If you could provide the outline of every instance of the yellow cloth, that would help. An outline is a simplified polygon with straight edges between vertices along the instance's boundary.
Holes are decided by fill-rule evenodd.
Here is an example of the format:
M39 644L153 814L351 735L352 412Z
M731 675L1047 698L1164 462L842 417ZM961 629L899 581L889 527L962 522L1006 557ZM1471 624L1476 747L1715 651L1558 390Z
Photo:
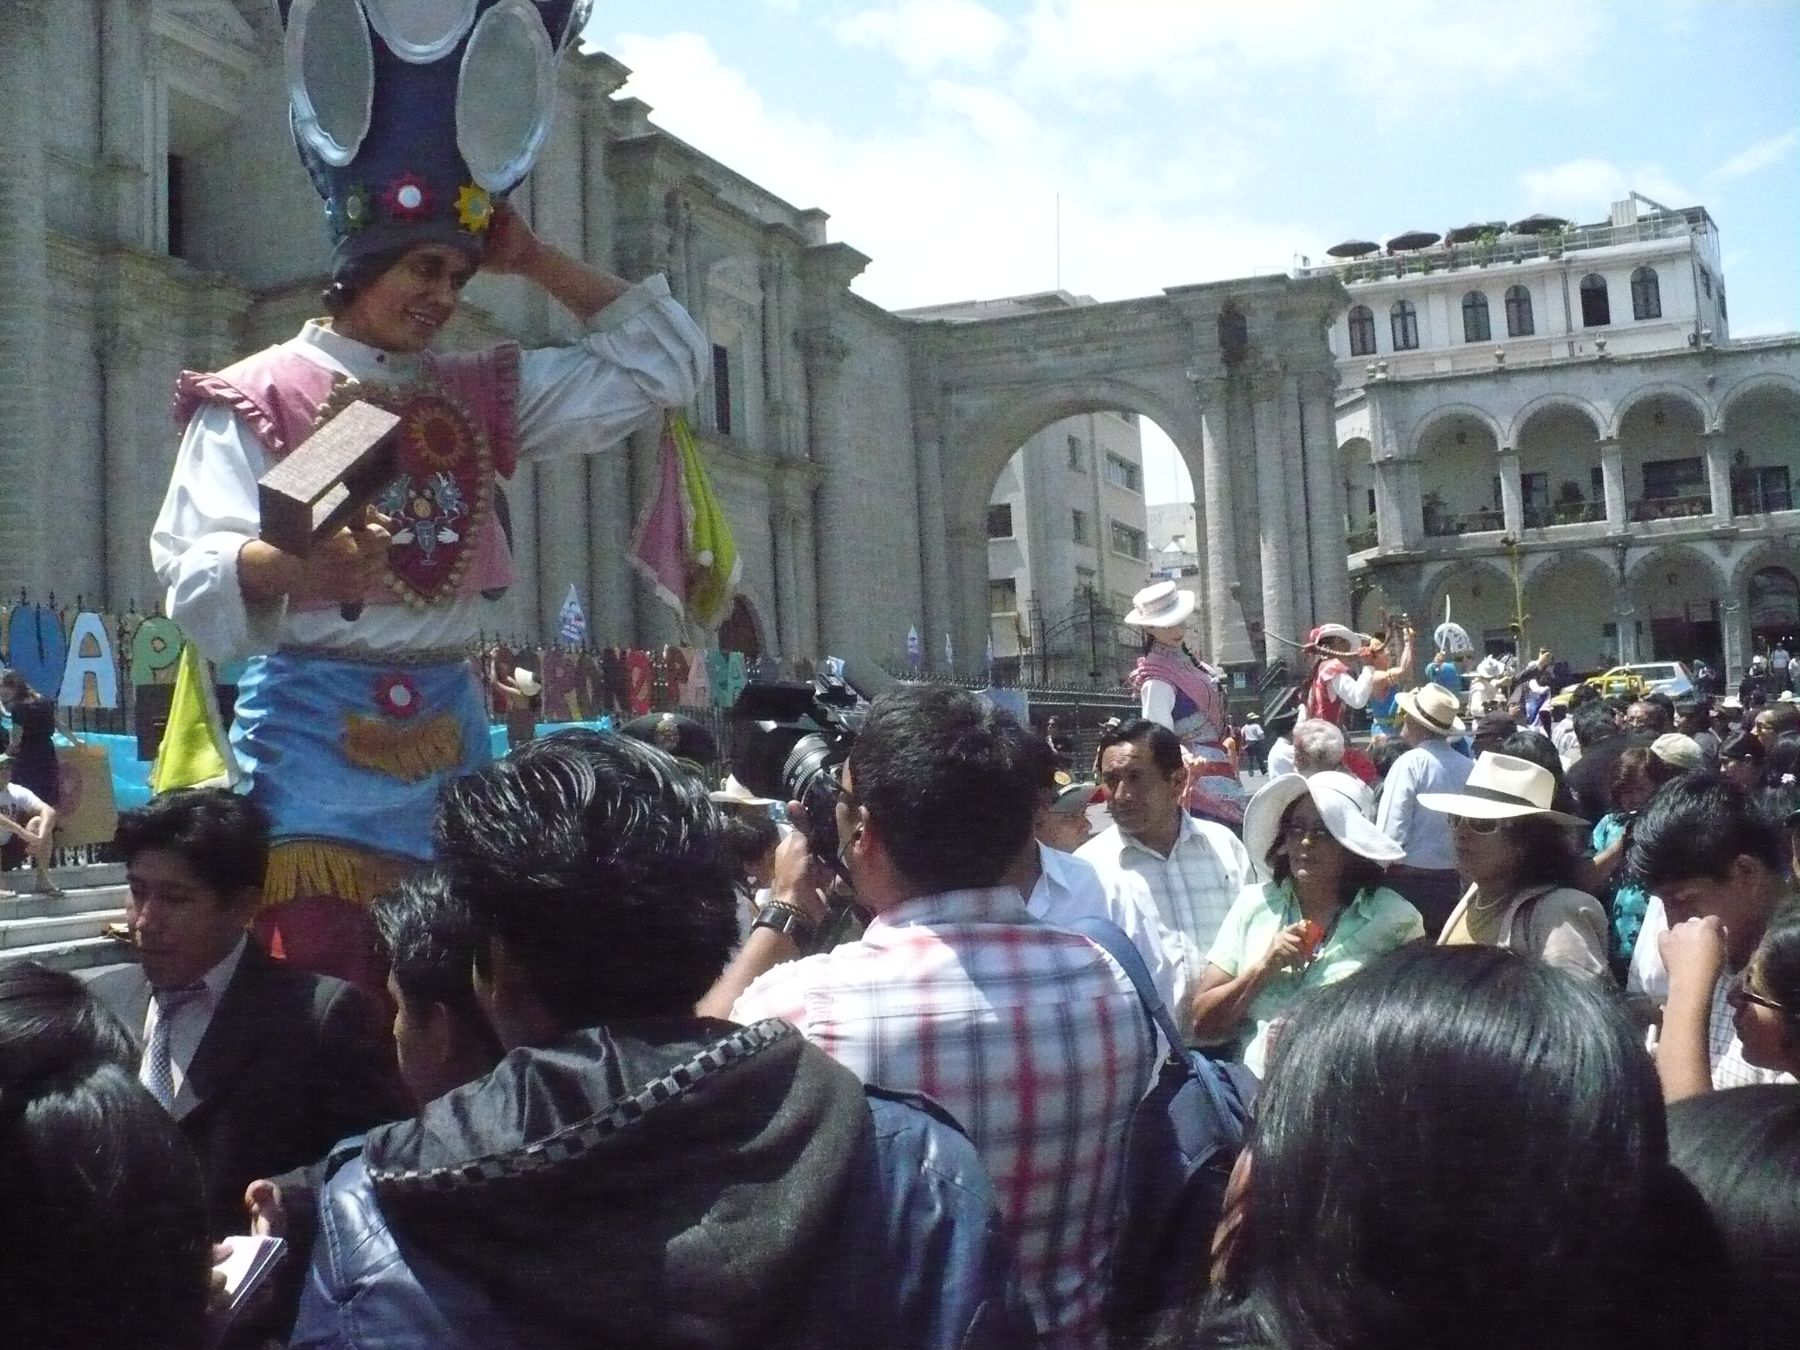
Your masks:
M233 786L240 775L234 757L228 748L212 682L211 669L190 641L181 650L168 721L148 780L153 794L180 788L207 786Z
M684 417L670 413L670 430L680 456L688 541L687 558L688 567L687 608L689 618L703 629L716 628L729 614L741 575L741 563L731 528L715 494L696 443Z

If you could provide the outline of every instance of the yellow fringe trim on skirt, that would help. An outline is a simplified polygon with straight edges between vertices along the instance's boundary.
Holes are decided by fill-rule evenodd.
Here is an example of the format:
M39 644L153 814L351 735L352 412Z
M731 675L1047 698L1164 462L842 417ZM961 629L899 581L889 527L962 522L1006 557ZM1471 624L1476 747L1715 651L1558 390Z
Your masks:
M390 888L416 864L354 846L322 839L303 839L273 844L266 873L261 908L266 909L301 897L333 896L366 907Z
M463 754L461 724L453 714L439 714L415 725L351 713L346 718L343 736L344 759L357 767L384 774L405 783L417 783L437 773L454 769L462 763Z

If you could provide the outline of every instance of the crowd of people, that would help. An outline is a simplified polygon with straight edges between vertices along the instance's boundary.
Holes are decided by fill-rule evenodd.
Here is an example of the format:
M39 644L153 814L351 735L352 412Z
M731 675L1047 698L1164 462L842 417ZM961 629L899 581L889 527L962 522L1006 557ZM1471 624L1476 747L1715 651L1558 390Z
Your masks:
M1526 729L1464 754L1465 724L1446 689L1403 690L1406 748L1376 786L1336 766L1274 777L1249 798L1241 833L1184 809L1190 770L1174 732L1143 718L1107 730L1093 783L1072 782L1051 742L966 691L908 685L877 699L836 777L838 846L826 857L769 801L630 736L575 731L549 736L450 783L431 823L437 857L371 906L387 1000L271 957L250 930L270 847L262 808L221 788L168 792L120 820L136 961L84 982L25 962L0 968L0 1307L31 1346L489 1347L518 1345L1099 1347L1109 1344L1108 1295L1135 1113L1164 1051L1123 968L1075 927L1099 917L1123 932L1188 1041L1262 1082L1213 1247L1186 1253L1203 1292L1163 1308L1141 1342L1165 1346L1648 1345L1787 1345L1800 1281L1800 922L1783 784L1749 790L1707 767L1710 744L1663 727L1686 712L1654 700L1643 730L1598 699L1579 701L1580 761L1613 766L1583 802L1548 739ZM207 1273L226 1237L248 1231L285 1237L289 1259L229 1320ZM835 896L854 896L855 929L823 940ZM1467 883L1445 910L1438 872Z

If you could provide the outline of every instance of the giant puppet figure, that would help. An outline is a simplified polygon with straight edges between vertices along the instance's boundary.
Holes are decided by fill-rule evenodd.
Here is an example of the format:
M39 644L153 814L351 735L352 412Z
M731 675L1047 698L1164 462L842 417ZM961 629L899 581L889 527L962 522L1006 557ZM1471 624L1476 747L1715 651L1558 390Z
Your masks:
M1145 630L1144 650L1129 678L1139 697L1142 716L1173 730L1182 741L1189 774L1183 805L1191 812L1241 829L1246 795L1224 741L1230 727L1222 672L1195 657L1185 643L1186 623L1195 606L1194 594L1178 589L1173 581L1162 581L1137 592L1123 623Z
M537 237L503 199L528 173L547 134L559 53L585 22L588 0L282 0L292 127L300 155L325 203L333 254L325 317L307 323L296 336L216 373L182 375L174 405L183 440L150 548L173 618L213 661L247 657L231 739L250 791L270 811L276 841L257 931L295 963L378 985L364 905L399 874L432 855L429 825L440 784L489 756L488 718L468 655L491 604L513 577L503 486L521 464L559 454L604 451L694 396L710 347L659 275L634 285L568 257ZM260 540L257 478L353 396L401 415L395 479L371 512L299 558ZM511 344L454 356L428 351L476 270L524 277L571 312L586 331L572 346L526 352Z
M1304 690L1305 716L1343 727L1346 709L1363 709L1386 698L1392 686L1403 685L1414 661L1414 635L1411 627L1404 628L1401 653L1397 665L1390 667L1385 640L1368 639L1341 624L1327 623L1311 629L1303 648L1313 662ZM1361 749L1351 746L1346 752L1344 766L1368 783L1378 777L1373 763Z

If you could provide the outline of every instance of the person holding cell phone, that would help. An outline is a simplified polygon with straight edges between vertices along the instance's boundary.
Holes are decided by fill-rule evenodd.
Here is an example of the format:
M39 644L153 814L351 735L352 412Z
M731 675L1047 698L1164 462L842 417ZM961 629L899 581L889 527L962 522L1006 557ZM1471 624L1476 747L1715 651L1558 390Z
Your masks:
M1270 782L1251 799L1245 815L1245 845L1263 879L1244 888L1220 928L1188 1010L1198 1044L1224 1047L1256 1074L1262 1075L1273 1024L1308 992L1348 977L1376 958L1425 934L1420 913L1396 892L1381 884L1385 868L1404 857L1403 849L1372 824L1370 789L1348 773L1327 770L1310 776L1285 775Z

